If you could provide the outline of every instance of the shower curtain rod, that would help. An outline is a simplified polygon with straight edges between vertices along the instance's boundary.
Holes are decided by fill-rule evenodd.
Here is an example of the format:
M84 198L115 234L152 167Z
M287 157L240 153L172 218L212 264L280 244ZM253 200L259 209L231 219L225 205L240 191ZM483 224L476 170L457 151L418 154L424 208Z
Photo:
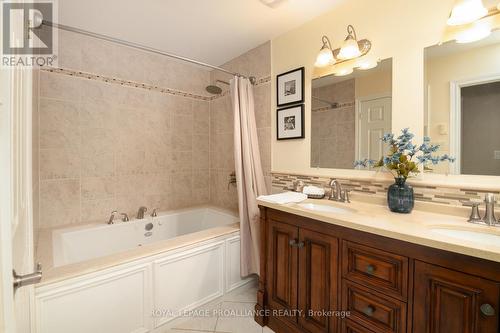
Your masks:
M69 26L60 24L45 20L43 20L42 25L68 31L77 33L95 38L120 44L130 47L153 53L165 56L187 62L205 67L211 68L215 70L223 72L235 76L240 76L238 77L248 78L253 85L255 82L255 77L252 76L248 77L239 73L232 72L223 68L181 56L166 52L143 45L108 36Z

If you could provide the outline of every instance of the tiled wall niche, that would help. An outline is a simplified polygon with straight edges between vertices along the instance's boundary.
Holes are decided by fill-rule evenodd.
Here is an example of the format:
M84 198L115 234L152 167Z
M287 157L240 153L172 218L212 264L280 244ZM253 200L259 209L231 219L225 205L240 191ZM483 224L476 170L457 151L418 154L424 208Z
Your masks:
M34 189L39 185L38 204L39 219L34 223L42 228L82 222L107 220L111 211L115 209L133 216L141 205L167 210L209 203L237 211L234 185L228 186L228 175L235 170L232 154L232 113L229 95L211 96L204 89L216 75L206 69L125 47L62 31L60 35L59 68L43 68L35 79L37 85L35 122L34 159ZM270 94L257 92L270 87L268 78L253 74L260 80L255 88L257 96L264 94L265 101ZM270 61L270 44L264 44L259 52L268 52L256 61L256 67L261 65L263 56L268 65ZM261 106L257 114L270 114L270 102L256 102ZM242 55L237 62L247 67L252 56ZM270 157L270 147L265 152ZM270 146L269 138L265 144Z
M492 192L479 189L467 188L456 188L440 186L431 186L412 184L415 192L415 201L428 202L450 206L464 206L469 200L476 199L483 199L485 193ZM293 188L293 183L298 180L302 180L307 185L313 185L321 187L327 187L331 179L328 177L322 177L303 175L280 173L272 173L272 189L273 193L279 193L291 188ZM357 193L385 198L387 194L387 187L393 183L390 181L384 182L338 178L342 185ZM498 198L500 191L494 192Z

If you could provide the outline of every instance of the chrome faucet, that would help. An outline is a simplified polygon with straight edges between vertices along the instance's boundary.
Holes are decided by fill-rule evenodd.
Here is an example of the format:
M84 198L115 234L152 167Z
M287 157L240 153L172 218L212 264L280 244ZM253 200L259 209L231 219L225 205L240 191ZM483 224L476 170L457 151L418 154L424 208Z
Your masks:
M143 206L141 206L138 211L137 214L137 219L144 219L144 216L147 211L147 207Z
M116 211L112 211L108 221L107 224L110 224L108 225L114 224L114 220L115 214L119 213L115 210Z
M332 179L329 184L331 191L329 198L329 200L331 200L341 202L345 202L350 203L350 199L349 196L350 190L348 189L343 189L341 183L336 179Z
M122 220L123 222L127 222L130 221L129 217L127 213L121 213L120 215L122 216Z
M157 213L157 208L154 208L151 214L151 217L157 217L158 216Z
M484 200L486 207L485 215L483 219L484 223L491 226L496 224L497 220L495 216L494 209L495 202L496 202L494 194L488 192L485 196L485 200Z

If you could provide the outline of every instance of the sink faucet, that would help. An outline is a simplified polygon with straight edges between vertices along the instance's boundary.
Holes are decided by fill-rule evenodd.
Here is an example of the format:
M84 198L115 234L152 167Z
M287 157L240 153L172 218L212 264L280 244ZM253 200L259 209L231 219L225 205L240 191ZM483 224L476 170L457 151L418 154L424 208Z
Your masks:
M144 219L144 215L147 211L147 207L143 206L141 206L138 211L137 214L137 219Z
M345 202L350 203L350 199L349 196L350 190L348 189L343 189L341 183L336 179L332 179L330 182L329 186L331 187L331 192L329 197L329 201L330 200L341 202Z
M485 195L485 199L484 201L486 205L486 210L485 215L483 219L484 223L491 226L496 224L497 222L494 211L494 206L496 201L493 193L488 193Z
M108 221L107 224L114 224L114 219L115 215L119 212L115 211L112 211Z

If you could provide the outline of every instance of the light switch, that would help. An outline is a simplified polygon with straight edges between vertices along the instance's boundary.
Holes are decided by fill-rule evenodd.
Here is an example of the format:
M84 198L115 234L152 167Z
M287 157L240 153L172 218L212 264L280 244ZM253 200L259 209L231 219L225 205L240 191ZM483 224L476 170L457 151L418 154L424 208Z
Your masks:
M498 151L494 151L494 159L496 160L500 160L500 150L496 150Z
M448 135L448 125L445 123L440 123L439 125L438 123L437 129L438 127L438 131L440 135Z

